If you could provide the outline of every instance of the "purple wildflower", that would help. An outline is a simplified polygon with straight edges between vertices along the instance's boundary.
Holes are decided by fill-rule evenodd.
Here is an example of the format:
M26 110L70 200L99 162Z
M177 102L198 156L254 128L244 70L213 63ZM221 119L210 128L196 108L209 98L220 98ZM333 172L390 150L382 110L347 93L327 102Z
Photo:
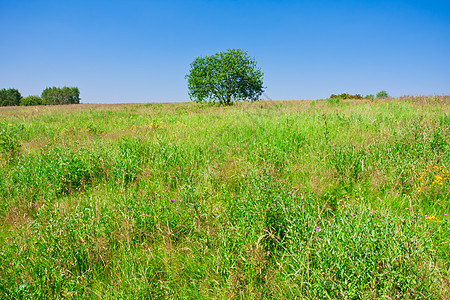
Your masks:
M429 217L427 216L429 215L425 215L425 218Z
M176 201L173 199L170 200L172 203Z
M315 229L316 232L320 232L321 230L322 229L318 226L316 226Z
M444 216L448 216L448 214L446 213L444 213Z

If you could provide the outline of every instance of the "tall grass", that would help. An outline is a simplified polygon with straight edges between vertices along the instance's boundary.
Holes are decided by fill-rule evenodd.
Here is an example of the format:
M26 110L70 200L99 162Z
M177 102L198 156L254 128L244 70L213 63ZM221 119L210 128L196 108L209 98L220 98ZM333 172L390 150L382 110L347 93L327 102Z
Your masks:
M450 250L449 157L450 97L406 97L379 101L286 101L242 103L226 108L195 103L171 104L54 106L0 109L0 294L2 298L241 298L375 299L382 298L449 298Z

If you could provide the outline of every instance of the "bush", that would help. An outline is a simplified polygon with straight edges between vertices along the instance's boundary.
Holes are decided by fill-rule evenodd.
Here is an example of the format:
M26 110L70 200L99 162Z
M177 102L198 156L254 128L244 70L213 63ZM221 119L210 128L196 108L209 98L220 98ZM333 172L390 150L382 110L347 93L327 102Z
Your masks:
M333 97L328 98L327 101L328 103L333 104L339 104L341 101L341 97L336 95L332 95Z
M229 104L233 101L246 100L254 101L259 99L264 90L262 80L263 74L256 66L256 61L248 56L246 51L239 49L230 49L225 52L216 53L215 55L196 58L191 65L191 69L189 73L186 77L188 81L189 96L194 101L200 102L205 101L217 101L221 104Z
M25 97L20 100L20 105L23 106L30 106L43 105L45 104L43 100L43 99L36 95L31 95L26 97Z
M383 90L381 91L376 94L376 98L386 98L390 97L388 93L385 91Z
M365 100L366 99L374 100L375 96L373 94L369 94L365 96Z
M0 92L0 106L16 106L20 104L20 101L22 97L21 95L17 89L1 89Z
M46 88L42 93L41 97L45 102L45 103L49 105L72 104L80 104L79 89L76 87L65 87L61 88L53 87L51 88Z
M330 99L334 98L347 99L363 99L363 97L359 94L352 95L347 93L343 93L338 95L333 94L328 98Z

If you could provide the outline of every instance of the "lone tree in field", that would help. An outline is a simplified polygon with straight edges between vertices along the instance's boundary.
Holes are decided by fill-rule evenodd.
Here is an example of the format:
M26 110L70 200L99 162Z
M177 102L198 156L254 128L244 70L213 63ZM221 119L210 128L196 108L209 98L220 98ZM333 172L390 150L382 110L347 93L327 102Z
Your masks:
M225 52L220 52L210 56L198 57L190 65L191 69L186 78L188 82L189 95L192 100L197 102L208 101L217 101L221 104L227 105L234 101L256 101L264 91L263 82L263 73L256 67L256 61L248 56L246 51L239 49L230 49Z
M384 98L382 99L387 98L389 97L389 94L384 90L381 91L376 94L376 98Z

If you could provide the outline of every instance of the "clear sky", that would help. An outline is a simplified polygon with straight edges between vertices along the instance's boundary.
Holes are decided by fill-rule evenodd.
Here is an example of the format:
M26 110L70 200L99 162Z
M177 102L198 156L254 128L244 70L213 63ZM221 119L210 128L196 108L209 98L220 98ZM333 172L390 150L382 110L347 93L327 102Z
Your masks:
M17 88L23 96L40 94L44 88L52 86L79 86L82 103L155 102L188 101L186 76L190 63L198 56L209 55L232 48L240 48L248 51L249 56L255 58L264 75L266 94L273 99L312 99L325 98L334 93L374 94L385 89L392 96L450 94L450 1L381 0L373 1L274 1L266 0L244 1L199 1L77 0L0 0L0 88Z

